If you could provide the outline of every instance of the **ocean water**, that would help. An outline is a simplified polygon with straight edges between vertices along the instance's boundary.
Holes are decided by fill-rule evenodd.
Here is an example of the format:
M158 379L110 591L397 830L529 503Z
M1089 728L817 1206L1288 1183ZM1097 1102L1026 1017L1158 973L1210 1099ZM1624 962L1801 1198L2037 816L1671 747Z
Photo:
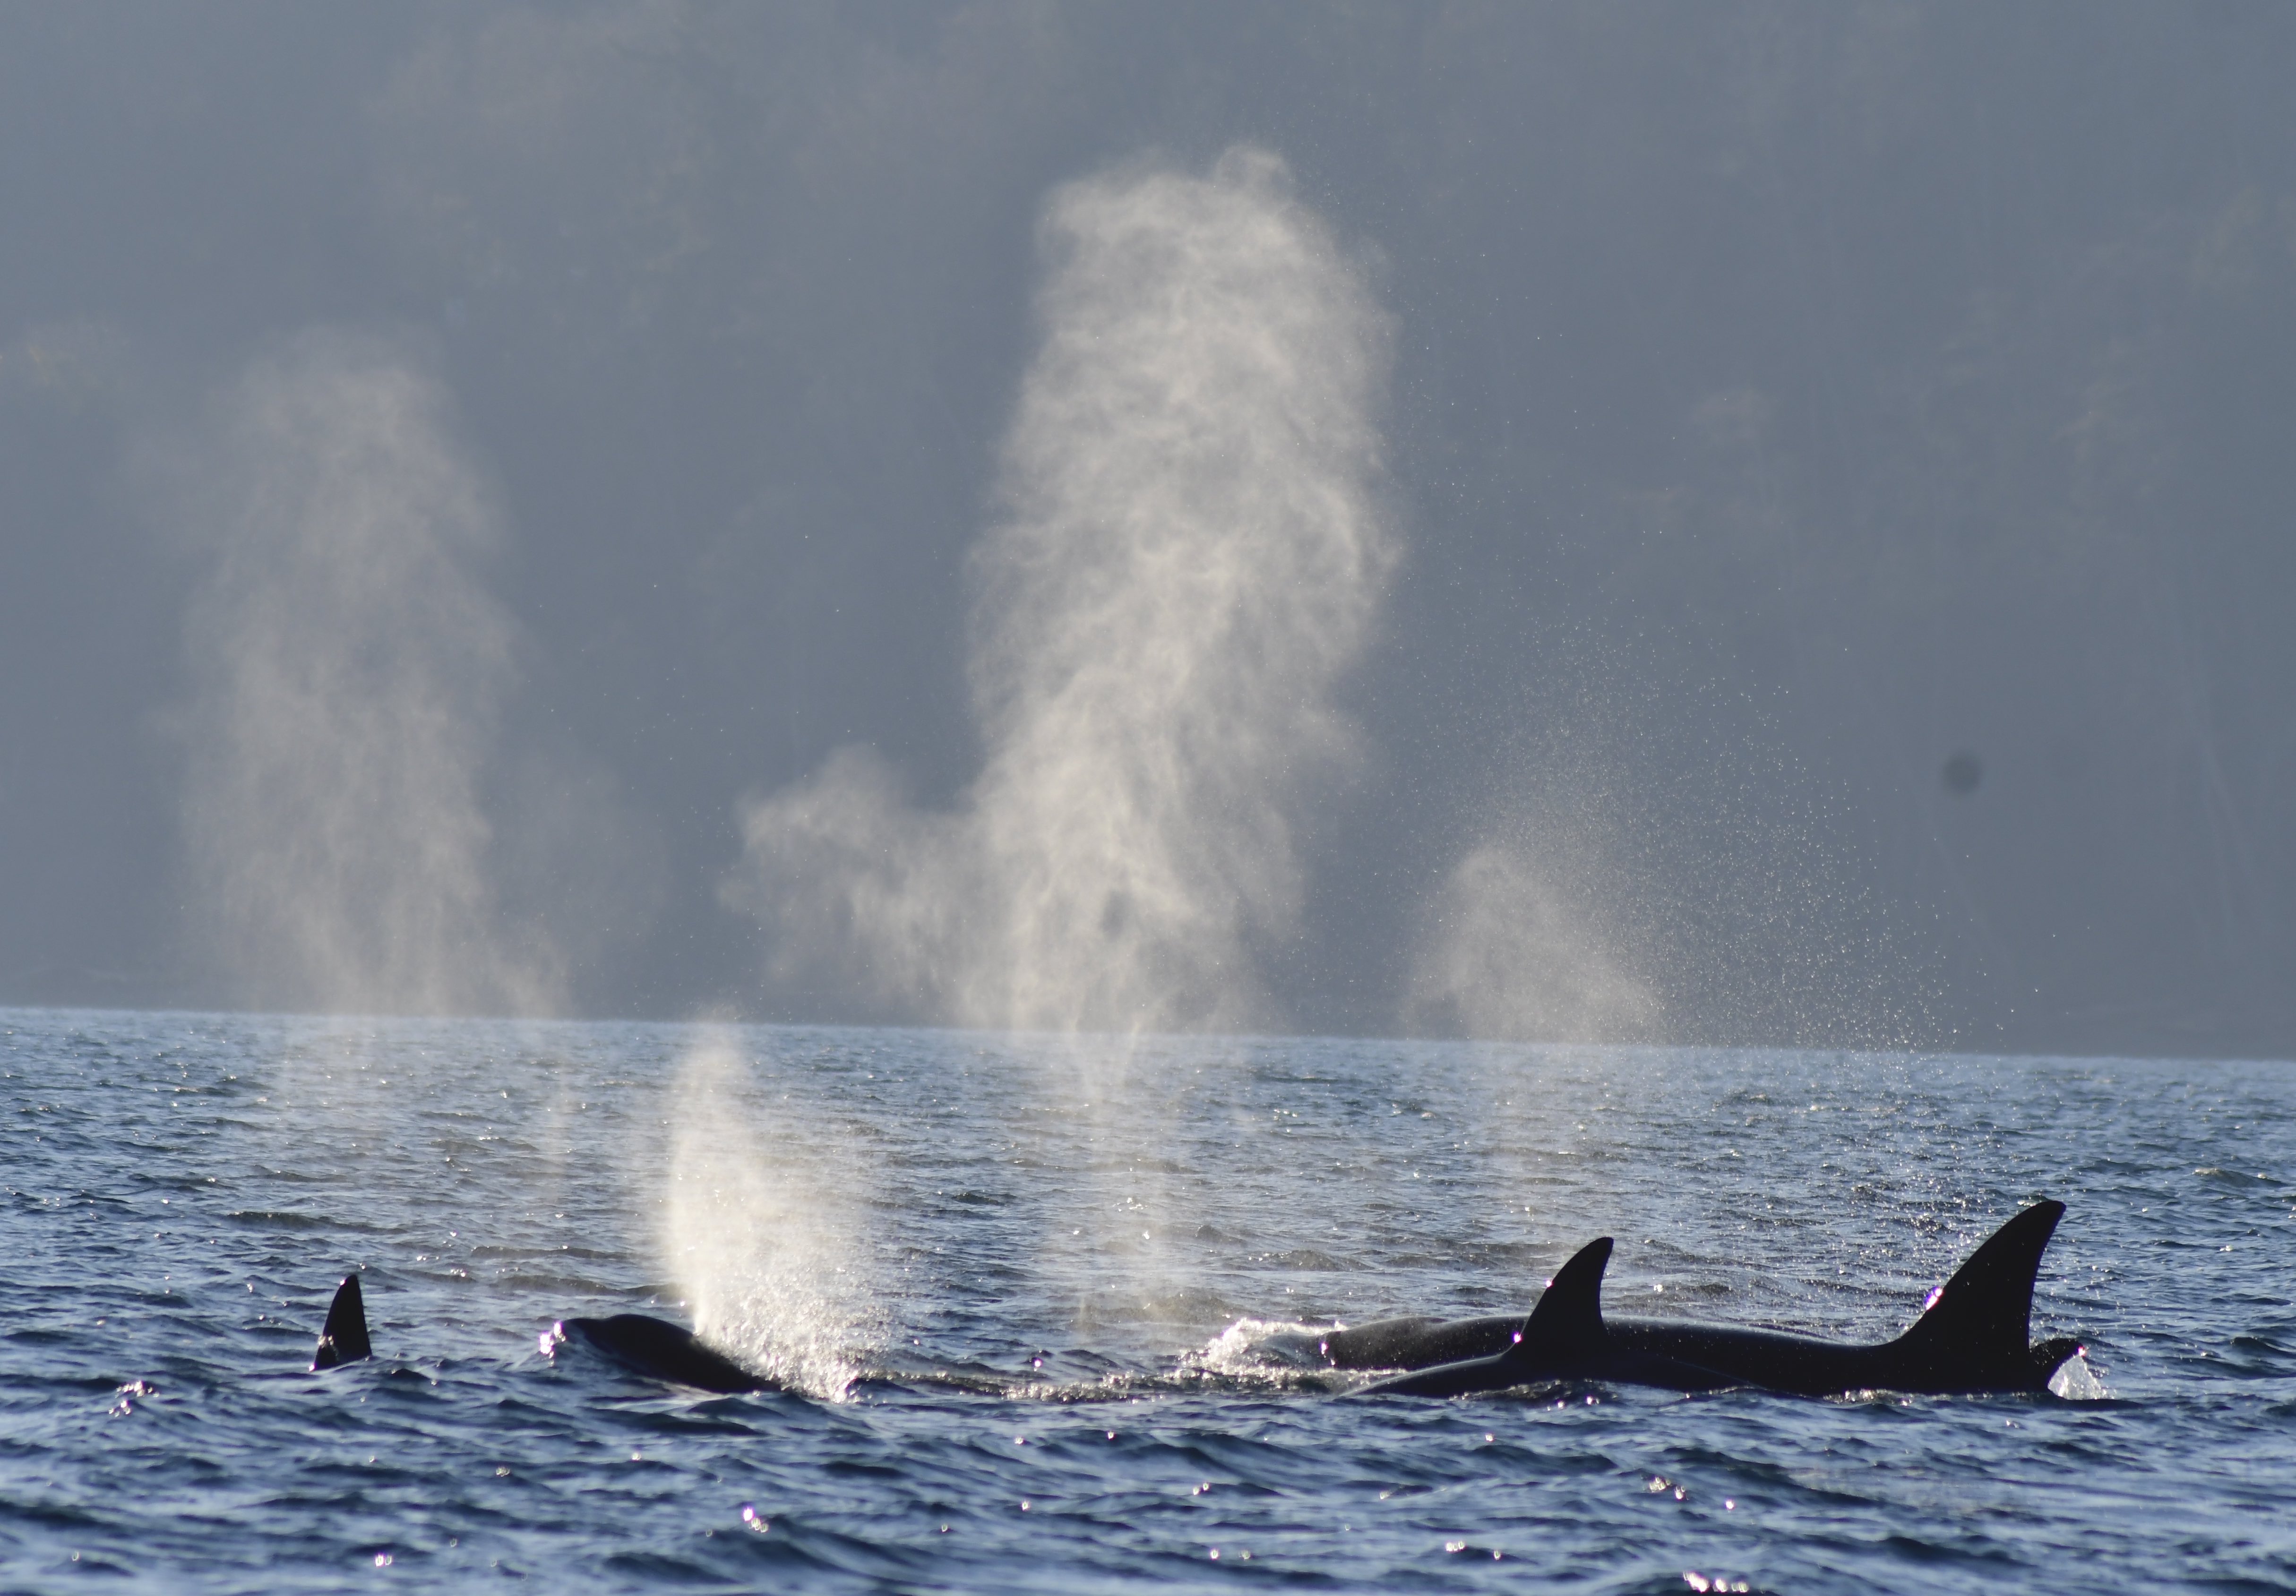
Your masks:
M6 1153L0 1253L0 1588L265 1591L529 1584L551 1589L1082 1592L1144 1589L1732 1591L2296 1589L2296 1076L2287 1064L1456 1045L1285 1038L1067 1041L928 1031L314 1019L0 1011ZM1595 1234L1616 1235L1608 1305L1873 1338L1896 1333L1970 1247L2040 1195L2070 1205L2039 1278L2034 1328L2086 1340L2075 1398L1778 1397L1578 1386L1465 1400L1343 1399L1346 1379L1289 1367L1263 1342L1283 1326L1527 1307L1559 1261ZM554 1319L634 1309L704 1324L802 1389L734 1398L659 1388L544 1346ZM306 1370L335 1281L361 1271L377 1357L320 1375Z

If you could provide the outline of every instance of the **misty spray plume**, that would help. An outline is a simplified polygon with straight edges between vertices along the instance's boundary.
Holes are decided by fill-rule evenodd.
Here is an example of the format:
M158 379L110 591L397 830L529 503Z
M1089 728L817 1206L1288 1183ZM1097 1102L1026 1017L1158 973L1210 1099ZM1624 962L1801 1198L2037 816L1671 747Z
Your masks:
M744 1063L726 1036L708 1034L684 1063L676 1096L663 1240L667 1261L693 1312L696 1334L784 1385L832 1399L841 1395L859 1371L855 1355L880 1332L865 1273L866 1235L850 1202L854 1160L841 1158L836 1178L822 1166L825 1140L796 1118L785 1098L772 1107L759 1101Z
M1353 730L1332 700L1335 683L1365 645L1394 551L1374 496L1381 445L1370 415L1385 366L1389 323L1320 221L1293 198L1277 157L1240 146L1200 177L1157 168L1104 176L1055 190L1044 214L1041 336L1003 453L999 520L976 550L969 682L988 756L982 772L948 812L909 807L887 767L865 749L840 749L813 779L747 808L744 863L726 895L777 932L776 978L856 995L906 1018L1026 1028L1118 1031L1248 1025L1264 1011L1254 948L1295 927L1304 896L1295 835L1301 798L1345 767Z
M1652 1036L1661 1017L1659 999L1617 946L1597 929L1594 886L1521 842L1493 841L1473 847L1446 877L1413 966L1405 1017L1412 1030L1489 1039L1560 1042L1636 1040Z
M478 474L450 441L445 393L386 340L318 331L255 363L217 404L214 433L184 487L193 522L213 563L186 626L195 700L187 717L188 765L184 813L193 937L244 1000L275 1007L370 1012L537 1011L551 1006L554 965L539 950L507 950L488 874L490 830L480 806L480 776L513 673L514 625L470 569L501 535Z

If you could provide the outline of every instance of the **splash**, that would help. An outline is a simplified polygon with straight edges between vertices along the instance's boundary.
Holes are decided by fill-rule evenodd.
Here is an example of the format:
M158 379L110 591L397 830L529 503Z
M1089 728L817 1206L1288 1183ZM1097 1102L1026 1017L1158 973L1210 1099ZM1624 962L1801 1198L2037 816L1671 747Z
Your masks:
M713 1033L697 1046L684 1065L674 1103L663 1253L691 1307L699 1336L786 1386L834 1400L861 1371L856 1353L878 1337L873 1293L865 1288L865 1233L852 1206L850 1161L833 1174L822 1158L823 1138L799 1121L785 1101L768 1109L750 1089L747 1068L726 1035Z
M1334 1325L1244 1317L1238 1318L1203 1346L1182 1354L1179 1371L1240 1384L1282 1388L1335 1389L1364 1381L1360 1373L1335 1371L1320 1355L1320 1344Z
M187 622L188 656L197 696L185 722L189 762L184 809L193 934L245 1000L270 1007L357 1012L543 1012L556 998L555 963L543 946L507 946L488 868L491 831L480 801L481 770L513 671L514 625L471 569L499 540L500 527L475 469L452 445L444 391L388 341L317 331L256 362L215 406L215 432L176 499L213 562Z
M2110 1401L2115 1394L2083 1355L2077 1355L2064 1363L2054 1372L2048 1384L2049 1392L2062 1399L2070 1401Z
M724 896L776 933L772 973L784 986L836 992L901 1019L1064 1031L1239 1027L1259 1022L1267 1007L1254 954L1297 927L1304 893L1297 837L1303 798L1345 770L1355 736L1332 692L1365 643L1395 550L1374 499L1381 445L1371 417L1390 340L1387 320L1319 220L1293 198L1277 157L1239 146L1201 177L1159 168L1108 175L1055 191L1043 217L1042 333L1004 450L1000 521L974 552L970 686L988 757L976 781L947 812L908 805L891 770L865 749L840 750L811 780L746 807L744 861Z

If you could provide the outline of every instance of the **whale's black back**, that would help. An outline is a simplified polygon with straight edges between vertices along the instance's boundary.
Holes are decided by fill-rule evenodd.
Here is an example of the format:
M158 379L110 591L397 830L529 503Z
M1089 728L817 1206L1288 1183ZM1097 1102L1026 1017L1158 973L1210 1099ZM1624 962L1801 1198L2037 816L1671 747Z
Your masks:
M716 1393L736 1394L776 1388L775 1382L744 1367L716 1351L684 1328L649 1315L626 1314L603 1318L577 1318L561 1322L555 1330L560 1340L583 1344L623 1369L644 1377Z
M2070 1338L2029 1344L2031 1297L2040 1258L2064 1209L2061 1203L2043 1200L2008 1221L1960 1267L1904 1336L1880 1345L1841 1344L1773 1330L1687 1322L1603 1318L1599 1287L1612 1247L1607 1237L1590 1244L1567 1263L1508 1344L1488 1354L1377 1382L1366 1391L1431 1395L1462 1395L1555 1379L1609 1379L1693 1391L1742 1386L1807 1395L1831 1395L1871 1388L1931 1394L2043 1391L2058 1367L2079 1349ZM1414 1338L1431 1346L1445 1340L1439 1327Z

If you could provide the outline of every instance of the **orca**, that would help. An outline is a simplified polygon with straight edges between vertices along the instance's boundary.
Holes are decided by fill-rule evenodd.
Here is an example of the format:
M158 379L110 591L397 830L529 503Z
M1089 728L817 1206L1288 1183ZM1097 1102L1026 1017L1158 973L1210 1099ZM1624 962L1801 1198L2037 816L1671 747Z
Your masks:
M1939 1395L2044 1393L2059 1367L2085 1349L2070 1337L2029 1343L2032 1291L2041 1256L2064 1211L2062 1203L2044 1199L2008 1220L1930 1297L1913 1326L1891 1342L1846 1345L1786 1332L1668 1320L1604 1318L1598 1297L1613 1240L1599 1238L1566 1262L1527 1318L1381 1322L1327 1337L1325 1355L1338 1367L1377 1366L1342 1361L1377 1356L1431 1360L1388 1365L1410 1371L1367 1385L1351 1395L1460 1395L1561 1380L1613 1381L1691 1392L1746 1387L1806 1395L1837 1395L1866 1389Z
M593 1351L625 1371L643 1377L722 1395L781 1390L780 1383L744 1367L708 1346L691 1331L666 1321L643 1314L625 1314L602 1318L575 1318L558 1322L542 1338L542 1349L554 1358L563 1346L578 1345Z
M315 1372L372 1357L373 1353L363 1303L363 1296L357 1274L345 1277L333 1298L316 1348L311 1371Z
M716 1393L742 1393L780 1389L777 1382L751 1371L715 1351L688 1330L665 1321L641 1314L620 1314L604 1318L578 1318L559 1322L542 1338L542 1350L554 1355L557 1348L570 1343L584 1346L626 1371L647 1378ZM334 1296L310 1366L314 1372L371 1358L373 1354L358 1277L346 1276Z

